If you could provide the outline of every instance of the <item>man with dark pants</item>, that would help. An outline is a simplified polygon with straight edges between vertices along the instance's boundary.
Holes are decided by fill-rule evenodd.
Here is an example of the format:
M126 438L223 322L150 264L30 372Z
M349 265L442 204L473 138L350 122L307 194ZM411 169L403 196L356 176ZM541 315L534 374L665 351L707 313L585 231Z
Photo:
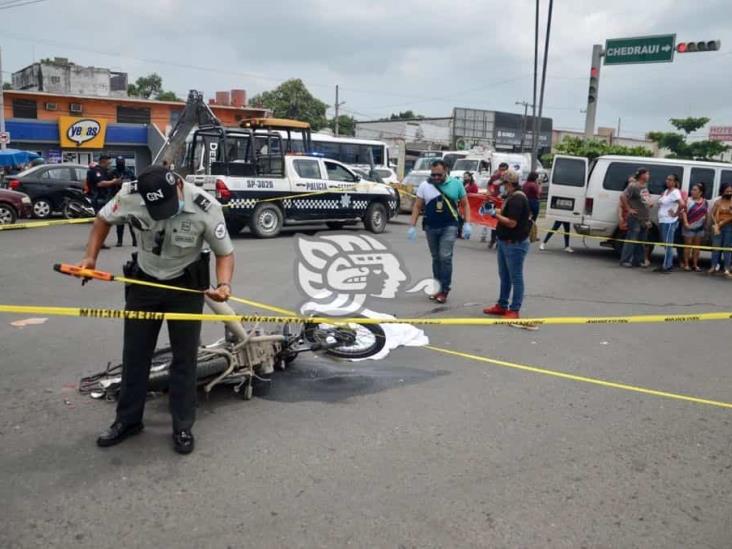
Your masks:
M501 316L511 319L518 319L524 295L523 265L529 250L529 236L531 229L531 212L529 202L525 194L519 190L519 180L517 172L509 171L504 175L504 180L508 194L500 213L493 210L491 214L497 221L496 231L498 240L497 254L500 283L500 293L499 300L494 306L484 309L485 314Z
M462 228L463 238L469 239L472 231L469 217L470 211L466 192L461 180L454 178L448 178L448 167L444 161L438 160L431 164L431 174L429 180L421 183L418 187L412 213L408 237L411 241L416 239L416 223L424 207L424 226L432 259L433 278L439 282L440 286L438 292L429 298L440 303L445 303L451 287L453 265L452 260L454 245L458 235L458 229L461 221L459 205L461 206L465 216Z
M620 196L620 202L627 215L626 221L628 228L625 239L631 241L646 241L650 224L650 214L648 202L648 193L647 185L650 178L650 172L644 168L640 168L636 173L625 190ZM621 266L626 267L647 267L651 264L645 259L643 244L638 244L634 242L624 242L621 254Z
M115 193L118 187L123 182L119 179L115 179L110 172L109 168L111 157L102 153L97 164L89 168L87 172L85 186L95 212L98 213L102 209ZM101 249L109 249L109 247L102 243Z
M132 171L126 167L126 162L124 156L118 156L116 159L116 166L112 173L112 177L123 183L134 179L134 175ZM116 226L117 241L116 246L121 248L123 245L123 240L125 225L120 224ZM137 246L136 237L131 225L127 225L130 233L133 247ZM115 196L121 187L116 187L111 191L112 197Z
M227 232L221 207L215 199L162 166L153 166L140 173L137 182L125 183L119 193L99 212L91 231L85 257L78 266L94 270L99 251L112 225L131 223L139 233L140 249L125 266L124 272L127 277L197 290L202 293L182 292L130 284L125 288L126 310L185 313L202 313L204 293L213 300L224 301L229 298L234 265L233 248ZM121 389L116 418L112 426L96 440L100 447L112 446L141 431L151 362L162 320L126 320L124 326L123 365ZM191 429L195 420L197 348L200 340L201 321L167 321L173 358L170 368L170 384L169 393L175 451L189 454L195 446ZM205 241L216 256L216 272L218 283L215 290L210 289L208 252L201 253Z

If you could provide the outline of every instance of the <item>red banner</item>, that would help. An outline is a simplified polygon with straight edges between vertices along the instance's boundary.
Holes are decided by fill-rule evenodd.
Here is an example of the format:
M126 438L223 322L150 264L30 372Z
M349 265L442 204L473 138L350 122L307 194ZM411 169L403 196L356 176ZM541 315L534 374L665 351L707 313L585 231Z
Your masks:
M490 216L485 213L486 205L492 203L496 210L500 211L503 202L502 199L490 196L482 193L476 194L468 194L468 200L470 208L470 222L473 224L495 228L496 226L496 220L494 217Z

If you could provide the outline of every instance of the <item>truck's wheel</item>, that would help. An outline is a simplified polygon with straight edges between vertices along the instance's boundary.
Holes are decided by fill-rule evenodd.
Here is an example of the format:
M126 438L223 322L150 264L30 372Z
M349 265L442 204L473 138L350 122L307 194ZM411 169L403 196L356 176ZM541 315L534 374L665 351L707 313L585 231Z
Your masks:
M255 235L260 238L271 238L277 236L281 231L283 224L283 215L281 210L276 205L269 203L260 203L255 209L250 222L250 228Z
M369 206L363 219L364 224L367 230L373 233L378 234L384 232L388 219L386 207L381 202L374 202Z

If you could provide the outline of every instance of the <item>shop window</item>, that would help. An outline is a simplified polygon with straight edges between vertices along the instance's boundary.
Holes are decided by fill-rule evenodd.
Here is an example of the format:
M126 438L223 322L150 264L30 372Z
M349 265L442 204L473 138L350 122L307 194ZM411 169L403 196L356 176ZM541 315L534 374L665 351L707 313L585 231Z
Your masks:
M21 99L13 99L12 103L13 117L16 118L37 119L37 102L33 100Z
M151 113L149 108L136 108L121 106L117 106L117 123L144 124L150 124L151 120Z

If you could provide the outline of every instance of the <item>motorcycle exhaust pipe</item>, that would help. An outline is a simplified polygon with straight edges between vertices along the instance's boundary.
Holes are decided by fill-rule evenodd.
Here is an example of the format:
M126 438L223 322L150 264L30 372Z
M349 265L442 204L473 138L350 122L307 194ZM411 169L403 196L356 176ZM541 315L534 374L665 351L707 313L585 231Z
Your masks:
M217 302L205 296L205 303L215 314L224 315L236 315L236 313L231 306L224 302ZM234 321L225 321L224 323L226 326L236 339L238 343L245 341L247 338L247 333L241 323Z

